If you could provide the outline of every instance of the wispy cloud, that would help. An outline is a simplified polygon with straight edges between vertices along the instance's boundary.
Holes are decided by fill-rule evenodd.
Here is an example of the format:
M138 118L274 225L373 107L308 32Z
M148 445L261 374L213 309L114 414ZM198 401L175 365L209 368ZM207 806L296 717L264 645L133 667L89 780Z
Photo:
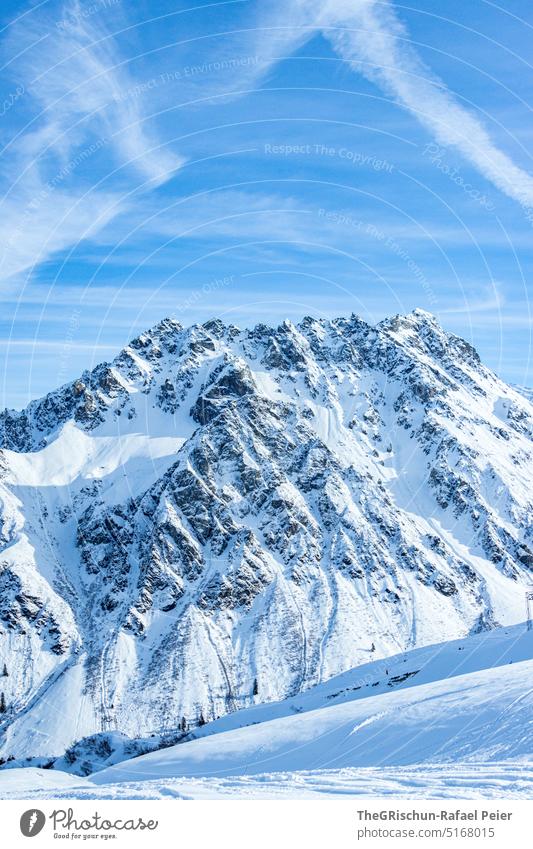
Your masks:
M440 315L455 315L460 316L464 315L472 317L474 314L485 313L495 313L501 316L501 311L505 305L505 300L500 284L495 281L489 286L485 285L477 286L473 283L469 283L468 288L464 287L465 300L461 303L455 303L451 306L442 308L439 312Z
M526 205L533 205L533 177L515 164L512 159L495 145L481 121L454 98L440 79L432 73L410 45L408 31L396 15L390 2L369 0L330 0L326 5L320 4L319 17L328 28L325 33L339 54L357 70L376 82L412 113L435 137L441 144L455 147L489 180L508 196ZM328 29L337 26L341 29Z
M27 122L5 146L2 161L2 175L6 191L0 202L2 242L4 249L0 270L0 277L5 279L49 258L52 254L94 234L125 208L124 191L133 187L121 178L125 174L138 173L141 191L152 188L166 181L183 164L181 157L163 147L153 129L149 129L142 99L124 99L121 93L133 84L116 41L104 28L100 16L86 17L77 1L61 6L59 18L39 12L25 18L22 24L14 26L4 47L5 55L17 57L7 64L13 76L25 90L25 104L31 104ZM104 148L106 155L106 167L102 168L99 154Z
M46 129L48 133L56 132L53 144L60 149L63 145L69 150L78 133L86 134L88 128L109 139L119 165L128 165L136 169L147 179L158 183L167 179L182 163L181 158L161 147L156 137L147 127L142 98L124 99L123 94L133 83L116 41L97 20L97 16L86 18L77 0L68 6L68 12L48 38L46 51L35 50L25 55L24 72L30 87L47 117ZM95 122L96 127L91 127L91 121ZM25 38L29 34L26 25Z
M270 6L267 21L264 16L259 19L260 25L267 27L263 32L264 42L270 41L270 47L263 46L265 62L262 69L274 62L281 46L289 52L318 31L322 31L337 53L356 71L375 83L415 116L441 145L454 147L487 179L508 196L527 207L533 207L533 176L515 164L511 157L497 147L480 119L451 94L443 81L432 72L412 47L407 29L397 16L392 3L387 0L293 0Z
M236 242L264 239L295 241L308 239L311 234L316 235L320 227L316 207L304 205L301 200L272 193L265 193L235 189L218 189L175 199L166 207L162 208L151 203L153 214L147 216L147 207L144 211L143 225L147 232L151 230L173 239L222 239Z

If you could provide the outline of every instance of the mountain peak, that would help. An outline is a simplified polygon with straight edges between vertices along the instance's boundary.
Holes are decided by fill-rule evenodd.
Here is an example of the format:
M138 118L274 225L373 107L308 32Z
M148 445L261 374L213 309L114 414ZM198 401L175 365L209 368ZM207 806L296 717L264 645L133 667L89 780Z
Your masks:
M413 311L412 309L411 315L415 316L417 319L428 322L428 323L437 324L439 323L435 315L421 308L416 307Z
M434 315L420 308L416 308L407 314L397 314L391 317L388 317L378 323L377 327L386 329L413 328L427 328L436 329L443 333L445 332Z

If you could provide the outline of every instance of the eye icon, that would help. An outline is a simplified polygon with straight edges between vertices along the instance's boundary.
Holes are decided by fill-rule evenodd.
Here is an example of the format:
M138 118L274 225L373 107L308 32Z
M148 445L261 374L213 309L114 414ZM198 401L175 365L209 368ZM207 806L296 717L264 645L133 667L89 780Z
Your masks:
M20 830L25 837L32 837L38 835L44 827L46 820L45 814L41 811L37 809L30 809L23 813L20 819Z

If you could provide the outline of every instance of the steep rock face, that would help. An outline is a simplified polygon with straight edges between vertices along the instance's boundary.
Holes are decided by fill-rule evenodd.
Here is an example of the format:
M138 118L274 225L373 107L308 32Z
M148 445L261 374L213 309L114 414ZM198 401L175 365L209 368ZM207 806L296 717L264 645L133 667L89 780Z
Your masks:
M9 675L0 678L8 709L0 718L3 755L58 755L79 738L114 729L134 737L195 725L254 702L287 697L349 667L410 648L523 619L524 585L533 580L532 459L533 409L528 399L494 377L467 342L445 332L431 315L418 310L371 327L356 317L242 330L214 321L187 329L168 319L137 338L115 359L19 412L7 411L0 416L0 670L5 661Z

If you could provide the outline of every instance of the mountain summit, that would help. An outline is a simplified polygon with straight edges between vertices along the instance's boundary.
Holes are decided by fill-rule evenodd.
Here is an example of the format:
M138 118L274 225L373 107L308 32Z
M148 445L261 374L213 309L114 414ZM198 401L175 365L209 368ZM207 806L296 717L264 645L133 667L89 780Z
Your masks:
M215 319L189 329L168 318L135 339L115 358L19 411L0 414L0 663L4 710L0 715L2 756L57 755L82 736L115 729L137 737L200 724L254 703L290 697L348 668L417 647L524 619L524 585L532 581L533 559L533 405L484 366L471 344L444 331L431 314L418 310L371 326L355 316L327 321L306 317L300 322L242 330Z

